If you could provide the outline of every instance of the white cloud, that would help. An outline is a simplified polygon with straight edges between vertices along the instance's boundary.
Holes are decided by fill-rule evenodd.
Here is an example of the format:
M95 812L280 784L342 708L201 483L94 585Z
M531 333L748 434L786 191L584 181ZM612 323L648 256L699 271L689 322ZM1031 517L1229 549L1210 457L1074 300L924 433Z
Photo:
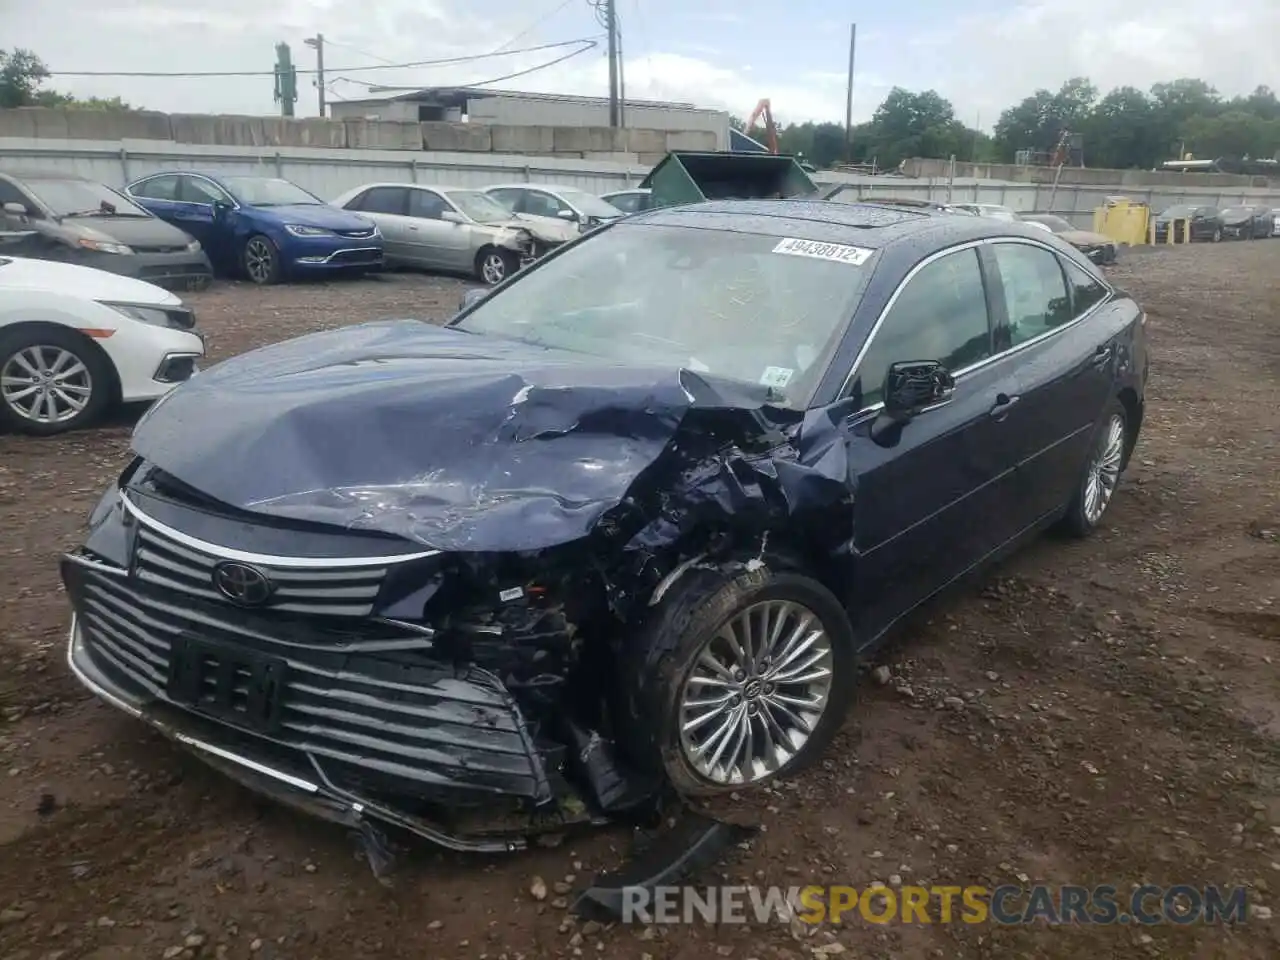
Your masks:
M115 0L109 7L94 0L0 0L0 32L6 46L31 47L55 70L270 71L276 42L289 42L298 67L311 67L314 55L301 41L319 30L332 41L327 57L334 95L360 96L360 81L400 85L461 85L490 79L552 59L558 50L430 69L343 72L343 68L494 51L536 20L538 11L522 0L494 0L483 6L456 0L385 0L361 5L344 0L224 0ZM999 111L1041 86L1055 89L1067 76L1086 75L1104 89L1125 83L1141 87L1180 76L1199 76L1231 95L1274 80L1266 43L1249 39L1280 37L1280 0L1234 0L1217 8L1196 0L1082 0L1066 5L1048 0L1005 0L1003 11L969 15L964 4L920 27L905 5L901 27L886 22L891 13L860 30L854 118L867 118L892 86L936 89L954 102L961 117L990 127ZM685 101L746 115L760 98L769 97L780 121L844 119L847 26L828 21L830 4L779 4L763 15L752 8L749 31L733 25L744 18L735 8L706 0L692 9L643 0L645 12L626 40L625 78L629 97ZM52 85L80 95L120 96L136 104L170 111L274 113L271 77L208 79L58 77ZM547 92L604 94L607 78L602 46L562 64L503 85ZM586 3L572 5L518 40L516 47L579 36L599 36L600 29ZM771 29L813 14L813 43L789 45L771 41ZM314 114L315 94L308 77L300 78L300 115ZM623 4L624 20L637 17L632 4Z

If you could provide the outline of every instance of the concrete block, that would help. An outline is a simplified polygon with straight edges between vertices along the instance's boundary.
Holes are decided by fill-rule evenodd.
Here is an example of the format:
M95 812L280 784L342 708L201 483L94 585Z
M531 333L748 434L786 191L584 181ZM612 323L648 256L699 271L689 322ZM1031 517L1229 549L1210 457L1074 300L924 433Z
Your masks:
M179 143L202 144L217 144L217 117L211 115L193 114L170 114L170 127L172 139Z
M493 125L491 129L492 152L531 155L551 155L554 150L554 139L553 128L540 126L519 126Z
M320 148L343 148L346 144L346 133L342 123L318 118L285 118L263 117L262 122L262 130L267 146L315 147Z
M625 129L626 149L636 153L663 153L666 148L666 132L660 130L638 129Z
M626 152L626 133L621 129L605 127L569 127L559 126L552 128L553 151L557 154L574 152L589 153Z
M36 125L34 112L31 108L0 109L0 137L31 138L36 136Z
M42 138L69 139L69 132L67 110L56 108L37 108L32 110L35 126L35 137Z
M710 131L666 131L666 147L668 151L715 151L717 147L717 138L715 133Z
M664 151L660 153L637 153L637 163L643 167L652 167L663 161L667 155Z
M421 136L421 149L429 151L464 152L490 152L492 148L491 128L483 124L440 122L424 122L418 124Z
M418 123L391 121L343 120L346 132L345 136L346 146L354 149L421 150L421 134Z

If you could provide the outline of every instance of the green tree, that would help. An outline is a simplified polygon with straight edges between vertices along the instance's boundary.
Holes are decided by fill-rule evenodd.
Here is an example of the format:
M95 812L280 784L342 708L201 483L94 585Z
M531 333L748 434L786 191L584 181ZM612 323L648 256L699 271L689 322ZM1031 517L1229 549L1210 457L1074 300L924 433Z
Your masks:
M16 48L11 51L0 50L0 108L8 108L30 106L50 106L83 109L112 110L130 110L135 109L118 97L106 98L94 97L83 99L56 91L40 89L44 81L51 75L42 60L30 50Z
M1045 152L1053 150L1064 130L1077 133L1090 115L1098 94L1097 89L1086 78L1076 77L1066 81L1056 93L1042 88L1001 114L995 126L995 140L998 153L1005 162L1012 162L1019 150Z

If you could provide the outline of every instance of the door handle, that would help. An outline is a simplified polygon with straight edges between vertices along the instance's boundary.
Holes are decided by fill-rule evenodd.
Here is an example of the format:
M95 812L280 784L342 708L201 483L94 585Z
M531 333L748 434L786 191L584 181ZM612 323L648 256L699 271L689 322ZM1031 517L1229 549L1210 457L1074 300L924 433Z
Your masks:
M1004 420L1012 409L1022 398L1018 395L1010 395L1003 393L998 394L994 403L987 414L998 422Z
M1109 344L1097 346L1091 362L1094 367L1103 367L1111 360L1113 352L1113 347Z

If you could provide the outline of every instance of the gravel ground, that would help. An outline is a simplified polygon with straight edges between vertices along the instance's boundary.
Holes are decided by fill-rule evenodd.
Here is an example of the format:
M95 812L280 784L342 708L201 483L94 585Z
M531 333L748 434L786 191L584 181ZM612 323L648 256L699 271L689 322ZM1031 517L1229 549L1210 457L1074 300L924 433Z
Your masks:
M402 865L393 890L378 885L342 833L259 800L81 692L61 660L68 612L55 574L57 554L75 543L97 493L125 463L128 422L50 441L0 436L0 523L9 536L0 557L7 589L0 633L0 960L231 957L287 958L440 957L801 958L814 954L868 957L1280 957L1280 922L1261 919L1280 898L1280 647L1280 513L1276 443L1280 419L1280 242L1177 248L1129 257L1113 273L1149 307L1153 365L1145 433L1103 531L1081 544L1046 539L914 620L864 685L863 698L822 767L766 793L722 804L722 814L765 830L715 871L732 882L771 884L902 882L932 884L1067 883L1248 884L1255 916L1243 926L1127 927L843 924L799 938L785 926L598 927L569 920L554 886L617 863L628 841L616 830L506 859L464 859L422 850ZM259 290L228 284L192 297L216 358L315 329L393 315L445 316L457 305L461 282L393 275L370 281ZM536 877L554 888L544 901L530 895Z

